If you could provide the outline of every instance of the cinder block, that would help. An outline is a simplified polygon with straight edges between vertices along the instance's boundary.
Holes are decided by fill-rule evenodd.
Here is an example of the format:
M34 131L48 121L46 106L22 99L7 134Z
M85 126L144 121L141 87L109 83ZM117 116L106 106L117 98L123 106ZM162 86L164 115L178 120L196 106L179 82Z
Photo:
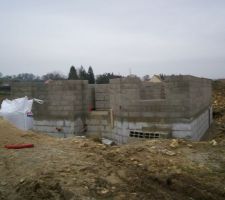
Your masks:
M101 126L93 125L89 125L87 128L88 132L102 132L102 129L101 131L102 127Z
M95 97L96 101L103 101L104 99L104 95L102 95L98 93L97 92Z
M63 120L58 120L57 122L56 120L56 125L57 127L61 127L65 126L65 124Z
M177 124L173 124L172 126L172 130L175 131L191 131L191 125L190 124L178 123Z
M128 128L131 129L137 130L137 129L141 130L143 126L143 123L137 123L129 122L128 124Z
M192 132L190 131L172 131L172 136L176 138L180 138L191 139L192 137Z
M64 122L65 126L71 126L69 127L73 126L73 127L78 124L74 124L76 123L73 121L71 121L65 120Z

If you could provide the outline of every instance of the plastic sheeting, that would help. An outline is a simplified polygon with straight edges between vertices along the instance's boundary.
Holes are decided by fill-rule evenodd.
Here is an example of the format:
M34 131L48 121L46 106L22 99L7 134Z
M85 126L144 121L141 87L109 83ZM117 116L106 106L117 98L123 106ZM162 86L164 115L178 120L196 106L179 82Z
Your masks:
M9 100L7 99L2 102L0 113L13 113L17 112L22 113L31 112L33 101L34 100L28 100L27 96L22 98L15 99L13 100Z
M13 125L22 130L28 130L33 128L33 115L31 111L32 110L32 106L34 101L39 103L43 103L43 101L42 100L34 99L29 100L26 96L25 97L12 100L7 100L9 99L4 100L2 103L0 111L0 116L12 123Z

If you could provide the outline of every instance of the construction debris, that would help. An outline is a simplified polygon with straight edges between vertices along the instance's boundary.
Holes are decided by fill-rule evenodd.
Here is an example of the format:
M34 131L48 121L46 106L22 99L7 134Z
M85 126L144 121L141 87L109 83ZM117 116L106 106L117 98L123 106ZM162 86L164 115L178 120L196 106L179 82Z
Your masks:
M210 144L212 144L212 146L216 146L217 144L216 140L212 140L211 139Z
M106 145L112 146L114 143L113 141L105 138L102 138L102 143Z
M177 148L179 146L178 141L177 139L172 139L172 141L170 145L170 147L175 148Z

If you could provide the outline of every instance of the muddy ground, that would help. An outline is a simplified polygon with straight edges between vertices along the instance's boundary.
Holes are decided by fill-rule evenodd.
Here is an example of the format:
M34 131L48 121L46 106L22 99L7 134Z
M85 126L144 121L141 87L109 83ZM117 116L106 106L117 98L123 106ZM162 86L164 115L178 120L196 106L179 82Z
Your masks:
M46 135L29 132L25 133L13 127L5 121L0 118L0 199L33 200L50 199L70 200L68 199L87 200L104 199L108 200L115 199L126 199L137 200L142 199L183 200L212 199L219 200L225 199L225 132L223 128L224 122L224 115L215 114L216 120L213 130L217 135L211 135L209 141L199 142L194 142L182 140L148 140L121 146L106 146L96 141L80 138L69 139L55 138ZM12 143L34 143L34 148L14 150L5 149L3 145ZM214 106L219 105L223 106L221 102L225 93L221 93L222 99L216 102L216 94L214 89ZM217 113L224 112L218 108Z

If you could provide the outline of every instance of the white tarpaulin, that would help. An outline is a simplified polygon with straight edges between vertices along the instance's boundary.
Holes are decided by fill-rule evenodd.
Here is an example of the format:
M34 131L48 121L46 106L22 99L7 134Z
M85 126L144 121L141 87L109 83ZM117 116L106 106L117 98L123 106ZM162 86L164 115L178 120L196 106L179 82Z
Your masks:
M32 109L33 101L37 102L42 104L43 102L42 100L34 99L29 100L26 96L25 97L12 100L7 100L9 99L4 100L2 103L0 111L0 116L9 121L18 128L23 130L27 130L32 129L33 125L33 116L31 111Z

